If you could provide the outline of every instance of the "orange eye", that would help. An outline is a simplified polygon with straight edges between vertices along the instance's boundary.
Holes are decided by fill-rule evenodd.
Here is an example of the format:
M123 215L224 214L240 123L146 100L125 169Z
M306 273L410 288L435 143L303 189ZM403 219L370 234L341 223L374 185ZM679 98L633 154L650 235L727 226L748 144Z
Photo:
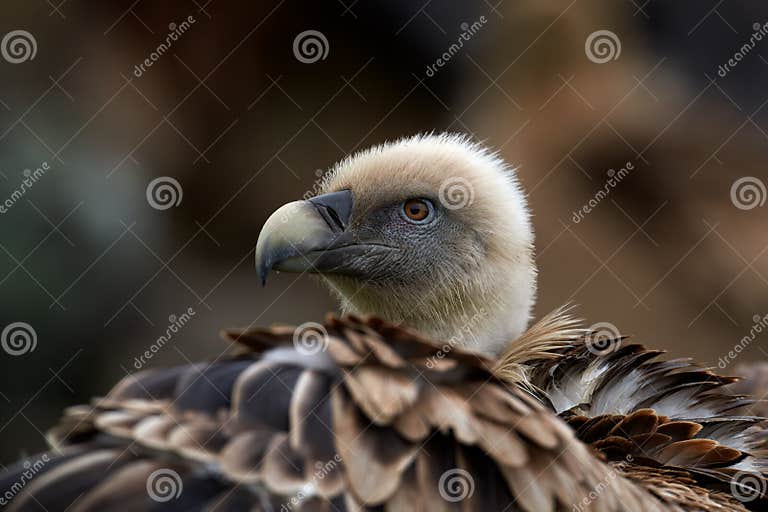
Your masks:
M430 205L425 200L419 199L410 199L404 203L403 208L406 217L415 222L420 222L425 220L429 216L430 210Z

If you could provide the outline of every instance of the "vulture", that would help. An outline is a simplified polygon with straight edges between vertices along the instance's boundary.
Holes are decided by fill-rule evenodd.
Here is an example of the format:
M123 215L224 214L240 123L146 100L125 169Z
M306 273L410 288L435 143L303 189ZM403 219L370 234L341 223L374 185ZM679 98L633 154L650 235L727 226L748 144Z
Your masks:
M452 511L729 511L768 510L765 419L751 412L755 400L733 391L734 381L684 359L665 360L662 354L620 337L604 336L583 328L567 308L558 310L528 326L537 291L533 235L526 199L511 168L494 153L461 135L431 134L407 138L365 150L338 163L324 179L316 196L283 205L266 220L255 247L256 271L264 283L271 271L315 274L340 299L342 314L297 326L250 327L221 331L231 353L208 362L142 371L124 378L110 392L86 405L71 407L49 433L50 451L23 460L0 475L0 506L11 511Z

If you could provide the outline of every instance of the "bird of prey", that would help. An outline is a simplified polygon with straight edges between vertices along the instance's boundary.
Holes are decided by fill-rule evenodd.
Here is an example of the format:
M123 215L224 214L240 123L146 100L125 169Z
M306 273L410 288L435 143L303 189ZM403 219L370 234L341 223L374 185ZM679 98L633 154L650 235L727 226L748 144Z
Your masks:
M512 169L485 148L459 135L421 135L374 147L341 161L323 181L319 195L282 206L265 223L256 246L256 268L262 282L272 270L315 274L339 297L343 315L295 327L227 329L221 334L233 347L231 355L210 362L143 371L122 380L106 396L67 410L61 422L49 432L51 451L23 461L0 476L1 505L12 511L412 511L727 511L766 510L766 436L762 418L748 413L752 400L727 390L734 381L683 360L661 360L661 353L619 338L600 338L580 328L567 311L556 311L528 327L536 292L532 229L525 198Z

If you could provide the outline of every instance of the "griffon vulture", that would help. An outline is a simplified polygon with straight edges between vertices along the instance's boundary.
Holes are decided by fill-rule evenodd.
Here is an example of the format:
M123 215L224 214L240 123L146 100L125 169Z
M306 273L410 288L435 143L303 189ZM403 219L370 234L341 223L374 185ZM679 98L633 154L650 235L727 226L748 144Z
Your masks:
M612 511L766 510L766 439L762 418L744 413L752 401L724 390L732 381L683 360L660 361L660 353L620 339L609 340L609 350L597 350L566 312L558 311L528 328L536 281L532 231L526 201L512 170L492 153L460 136L430 135L404 139L364 151L341 161L324 181L320 195L280 207L265 223L256 247L256 267L261 281L273 270L315 273L338 295L344 315L310 326L234 329L222 333L236 348L231 356L206 363L144 371L124 379L105 397L69 410L50 434L52 451L10 468L0 479L5 507L14 511L252 510L263 511L515 511L597 510Z

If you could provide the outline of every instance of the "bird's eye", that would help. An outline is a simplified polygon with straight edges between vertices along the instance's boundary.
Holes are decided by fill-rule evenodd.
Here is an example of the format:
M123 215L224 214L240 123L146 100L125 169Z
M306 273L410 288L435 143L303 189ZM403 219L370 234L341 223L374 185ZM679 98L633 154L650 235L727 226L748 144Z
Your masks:
M409 199L403 205L403 212L407 219L415 223L423 223L430 217L431 205L427 200L421 199Z

